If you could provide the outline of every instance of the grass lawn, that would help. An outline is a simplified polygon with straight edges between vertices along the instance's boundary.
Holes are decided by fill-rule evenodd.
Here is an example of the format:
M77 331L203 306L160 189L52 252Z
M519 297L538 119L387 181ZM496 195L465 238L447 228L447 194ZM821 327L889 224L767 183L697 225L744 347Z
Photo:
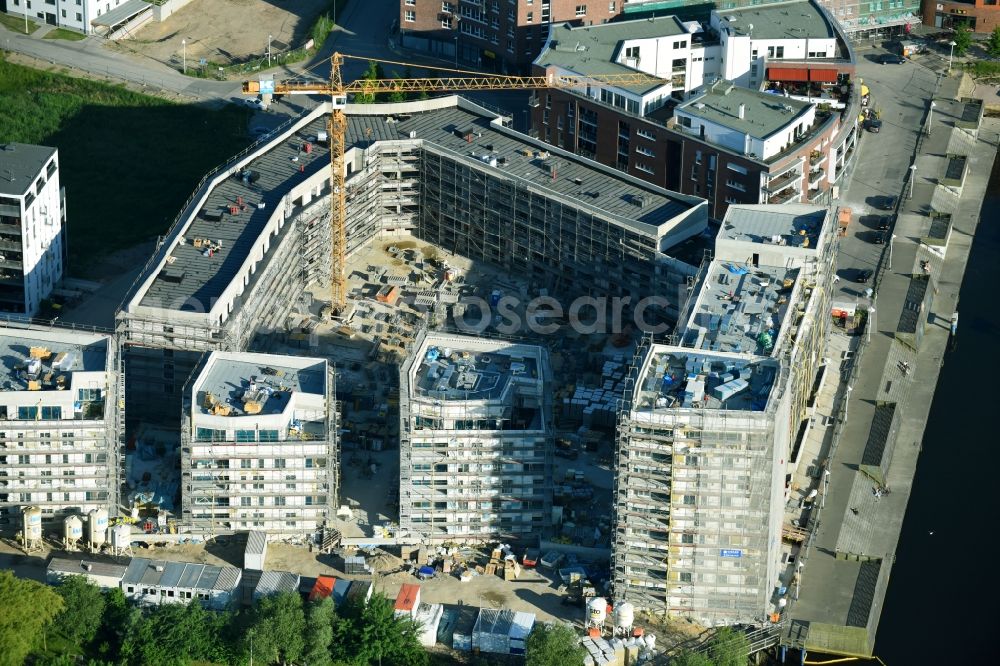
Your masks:
M85 34L61 28L56 28L44 35L44 39L57 39L71 41L80 41L86 38Z
M66 191L70 267L74 274L85 276L93 272L88 268L103 254L128 247L165 232L205 172L227 160L251 142L246 131L250 110L232 105L219 110L180 104L102 83L36 70L0 60L0 143L14 141L52 146L59 150L61 184Z
M4 13L0 13L0 24L13 31L25 34L25 22L23 16L17 16ZM33 33L40 26L29 18L28 23L28 34Z

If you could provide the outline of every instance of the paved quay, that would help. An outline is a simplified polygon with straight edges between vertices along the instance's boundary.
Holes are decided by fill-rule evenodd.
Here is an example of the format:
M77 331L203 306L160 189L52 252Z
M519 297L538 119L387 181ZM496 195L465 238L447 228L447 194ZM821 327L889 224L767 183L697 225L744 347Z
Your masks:
M809 651L863 657L872 657L876 632L943 355L950 336L950 324L1000 137L1000 121L984 119L978 132L960 128L979 116L979 106L958 101L959 77L941 78L930 117L912 125L917 155L915 162L867 137L859 154L854 181L864 193L878 175L865 169L884 168L887 159L896 161L896 169L909 177L898 190L887 188L886 195L902 194L892 240L880 255L872 285L877 289L871 298L854 286L842 288L841 298L852 298L858 306L874 312L872 330L845 343L843 332L834 332L826 355L844 372L833 411L835 422L818 456L801 464L818 463L824 470L819 506L808 519L812 534L799 561L799 587L785 614L784 647L799 649L802 660ZM850 206L858 197L853 183L845 198ZM967 164L949 157L953 154L967 156ZM952 177L965 175L960 189Z

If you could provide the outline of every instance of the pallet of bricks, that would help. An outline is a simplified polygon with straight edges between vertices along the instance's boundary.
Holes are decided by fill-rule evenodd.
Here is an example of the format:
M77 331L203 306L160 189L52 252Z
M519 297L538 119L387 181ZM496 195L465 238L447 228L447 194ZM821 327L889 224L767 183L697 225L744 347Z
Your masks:
M619 638L608 640L602 637L584 637L581 642L587 654L584 658L584 666L631 666L638 662L638 650L626 651L625 644Z

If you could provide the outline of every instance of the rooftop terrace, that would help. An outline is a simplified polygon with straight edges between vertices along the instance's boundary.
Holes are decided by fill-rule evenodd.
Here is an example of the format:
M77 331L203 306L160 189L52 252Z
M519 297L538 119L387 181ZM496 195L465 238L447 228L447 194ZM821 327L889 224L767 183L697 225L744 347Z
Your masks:
M502 398L513 377L537 379L538 375L537 359L521 355L513 355L503 350L484 353L429 345L423 353L416 375L416 394L446 400L495 400Z
M197 384L197 413L219 416L236 416L280 414L287 408L294 393L304 393L324 395L326 390L324 364L318 361L303 367L293 367L279 364L280 357L273 357L275 363L262 363L238 360L230 357L214 355Z
M776 367L767 360L708 353L699 353L672 347L654 346L646 363L637 394L636 411L653 411L683 408L718 409L741 411L764 411L768 398L776 376Z
M799 269L761 266L752 267L717 261L710 266L684 335L682 346L706 350L768 355L772 352L787 311L792 291Z
M0 329L0 391L38 391L65 390L71 387L73 373L85 371L101 372L107 368L108 339L95 335L53 332L39 333L27 330Z
M798 247L816 248L819 242L823 226L828 216L828 209L824 207L794 204L782 205L731 205L728 209L717 238L755 243L765 243Z

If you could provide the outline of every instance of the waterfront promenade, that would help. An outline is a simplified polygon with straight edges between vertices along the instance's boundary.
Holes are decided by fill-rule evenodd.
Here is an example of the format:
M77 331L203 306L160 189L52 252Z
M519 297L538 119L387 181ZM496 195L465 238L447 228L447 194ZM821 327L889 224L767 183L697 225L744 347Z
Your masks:
M959 78L941 79L931 117L914 128L920 138L914 182L905 181L891 251L886 246L873 283L877 288L873 299L860 290L852 296L860 308L874 311L872 332L851 340L854 357L841 364L842 352L849 345L842 332L834 332L826 355L842 368L844 377L831 411L836 421L817 456L801 465L818 463L830 474L818 476L819 502L810 519L811 537L799 561L801 567L797 597L785 611L784 647L839 655L872 656L878 623L941 363L950 335L950 320L957 307L958 294L996 151L1000 122L984 118L977 134L955 126L967 125L974 107L956 100ZM871 153L883 149L875 137L864 137L854 182L872 182L862 172ZM967 156L960 193L951 178L958 167L952 155ZM940 235L947 218L932 218L931 211L952 215L945 245L928 237ZM883 475L877 468L879 460L889 460ZM805 658L801 651L793 659Z

